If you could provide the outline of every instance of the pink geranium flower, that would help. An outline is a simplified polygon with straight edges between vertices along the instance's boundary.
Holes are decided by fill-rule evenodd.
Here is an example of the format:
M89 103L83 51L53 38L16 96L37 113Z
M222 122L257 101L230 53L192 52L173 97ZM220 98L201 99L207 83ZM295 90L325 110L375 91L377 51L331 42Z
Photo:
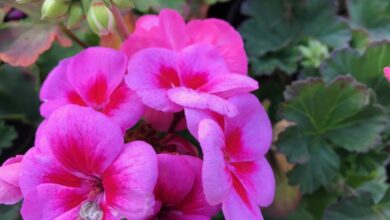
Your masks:
M385 67L384 70L384 74L388 81L390 82L390 67Z
M19 186L19 178L21 166L21 163L23 156L19 155L18 156L11 158L4 162L2 166L0 168L0 204L4 204L9 205L14 204L18 202L22 199L22 195Z
M154 200L153 192L157 178L157 160L155 152L150 145L140 141L124 144L122 132L119 126L102 114L95 111L90 108L69 105L55 110L38 131L35 147L29 150L22 161L22 169L20 179L20 185L24 198L21 214L25 220L80 219L145 219L153 214Z
M199 44L208 44L215 47L226 62L230 72L242 74L247 74L247 57L244 48L243 40L240 35L231 25L224 21L219 19L214 19L194 20L186 24L184 20L178 12L168 9L163 9L158 16L154 15L146 15L139 18L136 24L135 30L123 44L121 50L125 52L130 58L137 52L147 48L156 47L165 48L171 50L179 51L190 45Z
M225 99L233 95L249 92L258 88L258 85L256 81L247 76L236 74L232 74L228 69L223 59L215 48L206 44L199 44L185 48L179 52L160 48L145 49L132 56L128 68L128 73L125 78L127 84L131 89L136 91L144 104L153 109L166 112L179 112L184 108L207 109L217 112L223 115L233 116L237 114L237 108Z
M199 113L192 110L187 111L187 117L199 118L205 118L199 124L198 135L198 139L201 145L204 157L203 172L203 184L206 197L208 202L213 205L222 203L222 209L227 220L244 219L262 219L262 215L258 206L269 206L273 200L275 189L275 182L272 170L264 155L271 145L272 135L271 125L266 113L255 96L247 94L230 98L231 103L237 106L239 113L236 117L231 118L225 117L217 117L203 113ZM195 126L191 122L189 126Z
M126 68L128 60L125 54L111 49L95 47L96 48L89 48L71 58L61 61L59 65L51 71L41 89L40 98L43 102L41 106L41 113L44 117L48 117L54 110L64 105L70 104L74 104L82 106L87 106L108 116L121 126L122 130L126 130L135 124L143 114L144 108L138 97L124 84L123 79L126 72Z
M202 161L198 158L190 156L163 154L158 154L158 170L159 174L157 184L155 189L156 207L156 211L155 216L151 219L168 220L205 220L209 219L213 216L220 210L220 206L212 206L208 204L203 193L201 176L202 166Z
M247 74L247 64L248 62L246 53L244 49L244 43L239 33L228 23L219 19L213 19L193 20L186 24L182 16L176 11L168 9L164 9L157 15L144 15L138 19L134 31L122 45L121 50L131 57L138 52L144 49L151 48L163 48L175 51L180 51L191 45L200 44L208 44L216 49L227 65L229 72L241 74ZM172 121L173 117L173 113L161 112L151 109L144 114L145 120L158 130L163 131L167 131ZM161 115L160 120L154 120L153 115Z

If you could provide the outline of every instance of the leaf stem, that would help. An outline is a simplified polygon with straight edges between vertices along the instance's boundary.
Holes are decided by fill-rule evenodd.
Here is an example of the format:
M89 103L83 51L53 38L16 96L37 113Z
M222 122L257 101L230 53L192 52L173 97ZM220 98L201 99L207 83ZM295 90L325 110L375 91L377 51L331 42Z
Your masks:
M88 48L88 45L77 37L74 33L67 28L66 27L63 23L60 23L59 25L63 33L64 33L71 39L83 48Z

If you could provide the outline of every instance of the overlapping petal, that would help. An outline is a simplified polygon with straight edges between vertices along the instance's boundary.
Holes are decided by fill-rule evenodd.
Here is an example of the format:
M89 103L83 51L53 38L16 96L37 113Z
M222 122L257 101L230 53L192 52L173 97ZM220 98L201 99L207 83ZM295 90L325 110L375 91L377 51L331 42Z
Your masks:
M103 175L103 185L105 192L106 203L108 207L119 212L119 216L123 216L129 219L141 219L153 214L154 199L153 192L157 178L157 159L154 150L150 145L140 141L136 141L130 143L125 146L123 151L115 161Z
M9 159L3 163L3 164L0 168L0 204L5 204L9 205L14 204L21 200L22 198L22 194L19 185L19 179L21 167L21 163L23 156L17 156Z
M140 118L144 111L144 107L137 95L124 84L123 79L128 61L126 55L120 52L111 49L98 47L93 47L85 50L75 56L62 61L57 67L50 72L42 87L40 94L40 98L43 102L41 106L41 114L45 117L49 117L51 113L60 107L65 105L72 104L89 107L97 111L102 112L113 119L125 131L136 123Z

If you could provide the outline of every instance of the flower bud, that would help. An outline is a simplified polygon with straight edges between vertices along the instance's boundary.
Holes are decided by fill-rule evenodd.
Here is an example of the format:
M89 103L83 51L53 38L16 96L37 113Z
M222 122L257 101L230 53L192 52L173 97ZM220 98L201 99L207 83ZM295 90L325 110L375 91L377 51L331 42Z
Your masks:
M95 1L97 2L93 2L88 11L87 16L87 20L90 27L94 32L100 36L105 35L106 35L113 32L115 25L115 21L114 16L110 9L106 6L104 2L100 1Z
M134 4L133 0L113 0L113 3L119 8L134 8Z
M69 10L69 14L66 23L67 28L72 28L78 24L83 20L83 15L84 15L82 7L80 3L78 2L73 2Z
M57 18L62 16L66 14L69 8L70 2L69 0L45 0L42 6L42 19L47 18Z

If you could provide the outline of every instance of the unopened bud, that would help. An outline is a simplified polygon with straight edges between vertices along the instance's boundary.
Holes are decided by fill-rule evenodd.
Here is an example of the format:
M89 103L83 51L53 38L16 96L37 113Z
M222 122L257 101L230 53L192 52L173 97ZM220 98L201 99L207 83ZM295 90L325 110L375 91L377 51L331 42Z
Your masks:
M134 8L134 4L133 0L113 0L113 3L119 8Z
M45 0L42 6L42 19L47 18L57 18L62 16L66 14L69 8L70 2L69 0Z
M69 10L69 14L66 23L67 28L72 28L78 24L83 20L83 15L84 15L82 7L80 3L78 2L73 2Z
M100 1L95 1L97 2L93 2L88 11L87 16L87 20L90 27L94 32L100 36L106 35L113 32L115 25L115 21L114 16L110 9L106 6L104 2Z

